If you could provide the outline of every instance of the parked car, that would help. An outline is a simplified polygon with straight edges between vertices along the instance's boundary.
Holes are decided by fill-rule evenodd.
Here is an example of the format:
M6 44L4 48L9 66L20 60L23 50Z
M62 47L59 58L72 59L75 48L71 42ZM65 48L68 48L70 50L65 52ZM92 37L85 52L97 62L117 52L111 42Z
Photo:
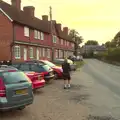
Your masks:
M20 70L25 71L33 71L39 73L43 73L45 81L48 82L54 79L54 76L53 69L47 65L43 64L43 63L29 62L25 62L21 63L13 63L12 66L13 66Z
M33 90L35 90L41 88L45 86L44 74L42 73L38 73L30 71L25 71L24 73L29 77L32 82L32 86Z
M68 59L68 63L69 63L72 71L75 71L77 69L77 65L75 63L74 64L72 60ZM55 64L59 66L61 66L63 64L64 60L65 59L56 59L52 62Z
M58 66L47 60L40 60L40 62L44 63L52 68L54 72L55 78L55 79L60 78L62 78L63 72L62 67Z
M41 88L45 86L44 74L43 73L39 73L32 71L24 71L24 72L30 79L32 83L32 88L33 90ZM1 65L2 68L11 68L15 70L19 70L18 69L12 66L5 65Z
M29 105L33 103L33 96L32 85L31 81L23 72L16 69L16 68L4 66L5 67L1 66L3 67L0 67L0 111L7 111L13 109L17 109L21 110L25 108L28 104Z

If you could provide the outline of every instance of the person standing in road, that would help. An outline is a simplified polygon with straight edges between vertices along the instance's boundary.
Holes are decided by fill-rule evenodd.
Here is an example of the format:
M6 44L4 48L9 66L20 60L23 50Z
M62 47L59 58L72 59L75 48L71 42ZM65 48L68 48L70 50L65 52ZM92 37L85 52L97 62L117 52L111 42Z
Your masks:
M70 85L71 79L70 72L71 70L70 65L67 60L68 59L65 59L63 64L62 65L63 73L64 85L64 89L72 87Z

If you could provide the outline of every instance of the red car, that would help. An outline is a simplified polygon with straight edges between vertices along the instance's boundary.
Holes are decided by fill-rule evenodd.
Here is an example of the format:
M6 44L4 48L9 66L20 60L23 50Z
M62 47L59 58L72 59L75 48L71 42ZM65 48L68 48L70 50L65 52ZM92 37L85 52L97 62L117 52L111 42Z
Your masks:
M34 72L28 71L29 72L25 71L24 73L31 79L32 83L33 90L41 88L45 86L45 84L44 75L41 73Z
M57 66L51 62L47 60L40 60L40 62L42 62L52 68L54 72L56 80L58 78L62 78L63 72L62 67L58 66Z

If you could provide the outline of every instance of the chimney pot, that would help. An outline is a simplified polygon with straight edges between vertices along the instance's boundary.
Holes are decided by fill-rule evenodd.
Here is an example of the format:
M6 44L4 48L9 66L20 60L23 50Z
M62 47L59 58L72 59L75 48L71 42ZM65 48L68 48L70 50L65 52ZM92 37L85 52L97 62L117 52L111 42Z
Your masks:
M12 7L13 6L14 6L19 10L21 10L21 0L11 0Z
M42 20L47 21L48 21L48 15L42 15Z
M24 12L33 17L34 17L34 15L35 7L33 6L26 6L23 8Z

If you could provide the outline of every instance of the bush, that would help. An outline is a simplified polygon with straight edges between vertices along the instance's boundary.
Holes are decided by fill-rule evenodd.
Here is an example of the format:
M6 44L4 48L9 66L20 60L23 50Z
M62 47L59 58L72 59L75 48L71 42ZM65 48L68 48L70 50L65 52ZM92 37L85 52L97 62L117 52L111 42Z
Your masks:
M107 52L99 53L93 56L95 57L95 58L109 61L110 62L114 61L119 62L120 62L120 48L109 48Z

